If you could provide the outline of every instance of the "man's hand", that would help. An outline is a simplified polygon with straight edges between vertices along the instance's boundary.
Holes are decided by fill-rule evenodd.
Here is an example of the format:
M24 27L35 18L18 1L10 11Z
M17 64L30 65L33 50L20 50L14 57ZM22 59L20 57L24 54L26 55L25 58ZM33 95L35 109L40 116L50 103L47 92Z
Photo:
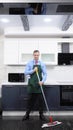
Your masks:
M34 9L33 11L36 15L38 13L37 9Z
M36 66L34 69L34 71L35 73L38 69Z
M41 82L40 80L39 85L42 86L43 84L42 80Z

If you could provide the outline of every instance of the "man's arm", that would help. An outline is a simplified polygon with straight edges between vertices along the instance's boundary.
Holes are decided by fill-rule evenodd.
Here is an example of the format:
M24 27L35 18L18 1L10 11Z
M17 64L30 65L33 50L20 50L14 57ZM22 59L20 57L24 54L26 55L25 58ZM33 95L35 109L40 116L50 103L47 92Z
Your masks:
M25 75L29 75L35 72L36 72L37 68L36 66L34 69L32 68L31 67L29 63L28 63L25 68L25 73L24 71Z
M47 78L47 72L45 64L43 64L42 67L42 75L43 73L42 79L43 84L46 80Z

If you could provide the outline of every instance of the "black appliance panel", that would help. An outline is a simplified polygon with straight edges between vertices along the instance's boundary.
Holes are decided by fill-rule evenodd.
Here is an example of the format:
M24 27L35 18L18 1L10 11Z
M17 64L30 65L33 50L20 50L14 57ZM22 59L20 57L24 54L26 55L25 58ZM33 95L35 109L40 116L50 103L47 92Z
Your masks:
M73 65L73 53L58 53L58 65Z
M73 85L61 85L60 88L60 105L63 106L73 106Z
M9 73L8 76L8 82L25 82L25 77L24 73Z

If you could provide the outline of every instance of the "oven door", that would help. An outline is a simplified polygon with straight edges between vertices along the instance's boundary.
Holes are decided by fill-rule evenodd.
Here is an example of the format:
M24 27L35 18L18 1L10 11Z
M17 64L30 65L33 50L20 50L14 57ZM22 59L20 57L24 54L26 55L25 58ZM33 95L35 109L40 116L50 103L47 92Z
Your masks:
M73 85L61 85L60 88L60 105L63 106L73 106Z

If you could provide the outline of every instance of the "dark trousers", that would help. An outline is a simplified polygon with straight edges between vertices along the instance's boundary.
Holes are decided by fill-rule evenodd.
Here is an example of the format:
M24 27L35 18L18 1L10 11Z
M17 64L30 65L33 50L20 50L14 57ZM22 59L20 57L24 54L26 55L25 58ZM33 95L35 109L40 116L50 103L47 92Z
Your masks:
M30 93L28 96L27 109L26 114L27 112L28 116L34 107L35 105L36 107L36 103L38 105L37 108L38 106L40 116L42 113L43 115L43 110L44 100L42 94L43 93Z

